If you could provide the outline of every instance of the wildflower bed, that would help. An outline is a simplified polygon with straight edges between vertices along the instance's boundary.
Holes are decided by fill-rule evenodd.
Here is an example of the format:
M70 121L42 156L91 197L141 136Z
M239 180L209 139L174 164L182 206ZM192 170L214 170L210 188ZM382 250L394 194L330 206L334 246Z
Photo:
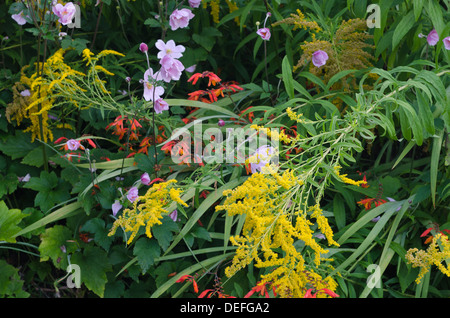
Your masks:
M0 4L0 79L0 297L192 298L446 298L450 296L450 245L447 238L450 231L450 43L449 2L436 1L373 1L374 7L363 1L276 1L232 0L147 1L105 0L73 2L39 0L7 1Z

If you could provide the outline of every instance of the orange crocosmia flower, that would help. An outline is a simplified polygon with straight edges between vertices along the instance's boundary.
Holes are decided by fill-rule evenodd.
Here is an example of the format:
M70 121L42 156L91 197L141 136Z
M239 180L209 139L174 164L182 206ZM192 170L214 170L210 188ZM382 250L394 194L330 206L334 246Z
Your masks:
M177 281L176 279L176 283L181 283L187 281L189 281L193 283L194 290L197 294L199 292L197 283L193 277L192 275L182 275Z
M191 82L192 80L192 85L195 85L199 79L200 78L204 77L202 75L202 73L196 73L192 75L188 80L188 82Z
M172 149L172 148L176 142L177 141L173 140L168 142L160 148L162 149L160 150L163 150L166 154L171 153Z
M120 114L115 120L106 127L106 130L108 130L112 127L114 127L115 131L112 133L119 136L119 140L123 138L128 130L127 128L124 128L124 124L123 122L125 118L122 118L122 116Z
M209 79L208 86L211 86L211 83L214 87L217 83L221 82L221 80L215 73L208 71L206 71L202 73L196 73L191 76L188 80L188 82L191 82L192 80L192 85L195 85L200 78L204 78L206 77Z
M203 90L198 90L188 94L189 95L188 100L198 100L207 92Z
M205 75L203 75L209 78L208 86L211 86L211 83L214 87L217 83L221 82L221 80L215 73L209 72L204 72Z
M226 82L221 85L222 88L225 89L231 90L233 93L239 90L245 90L242 87L238 86L238 83L234 81L228 81L230 82Z
M374 203L376 208L382 204L386 203L387 201L383 199L370 198L366 198L359 201L357 203L361 205L364 205L365 209L367 210L371 209L372 205L372 203Z
M263 295L267 298L269 298L270 297L268 293L268 288L270 288L269 283L267 282L261 283L263 282L258 282L257 285L252 288L244 297L244 298L248 298L254 294L255 292L260 294L262 297ZM275 289L273 286L273 291L275 296L276 296Z

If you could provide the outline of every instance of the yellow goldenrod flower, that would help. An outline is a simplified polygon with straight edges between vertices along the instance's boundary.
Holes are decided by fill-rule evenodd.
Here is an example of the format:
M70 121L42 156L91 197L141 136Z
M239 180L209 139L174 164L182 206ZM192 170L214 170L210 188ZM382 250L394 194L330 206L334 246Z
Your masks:
M448 264L446 266L442 263L450 258L450 243L447 236L441 233L438 233L433 237L427 250L419 250L416 248L409 249L405 255L406 260L414 267L419 267L420 271L416 279L416 283L419 284L421 280L424 276L430 269L433 264L444 274L450 278L450 267Z
M151 229L155 224L160 224L164 214L168 214L172 211L167 211L168 206L174 201L184 206L188 205L180 198L181 190L173 188L172 184L178 182L175 180L170 180L166 182L156 183L143 195L134 200L132 208L126 209L123 212L113 224L108 236L114 235L118 227L123 227L125 232L132 232L126 243L130 244L136 236L140 228L145 226L145 233L150 239L152 236Z

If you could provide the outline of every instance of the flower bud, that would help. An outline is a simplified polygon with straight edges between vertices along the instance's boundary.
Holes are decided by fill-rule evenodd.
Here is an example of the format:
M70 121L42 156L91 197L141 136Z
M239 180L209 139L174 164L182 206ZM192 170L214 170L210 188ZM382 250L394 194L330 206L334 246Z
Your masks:
M148 48L147 44L143 43L141 43L139 47L140 51L144 53L148 52Z

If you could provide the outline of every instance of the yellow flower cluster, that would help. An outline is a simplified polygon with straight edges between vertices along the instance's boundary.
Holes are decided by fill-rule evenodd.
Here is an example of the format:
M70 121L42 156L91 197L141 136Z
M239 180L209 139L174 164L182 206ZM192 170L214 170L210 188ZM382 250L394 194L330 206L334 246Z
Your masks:
M367 182L364 180L356 181L351 179L347 177L347 174L341 175L339 171L340 171L341 167L337 165L335 167L334 165L334 170L337 175L342 182L352 185L359 186L362 184L366 184Z
M126 243L130 244L136 236L141 227L145 225L145 234L150 238L152 237L151 230L153 225L160 224L164 214L171 213L165 209L174 201L184 206L188 205L180 198L181 190L174 188L172 184L178 182L175 180L170 180L168 181L154 184L143 196L139 196L133 203L132 208L126 209L122 213L113 224L108 236L113 236L118 228L118 227L122 227L125 232L132 232Z
M311 21L306 19L304 14L300 11L302 10L296 9L297 14L291 14L290 17L279 21L272 24L274 26L281 24L289 24L294 25L294 30L299 29L311 30L315 32L319 32L322 30L316 21Z
M13 102L7 108L8 119L15 119L19 125L23 118L29 118L31 125L23 131L27 132L30 131L32 135L32 143L37 137L45 142L53 139L53 133L49 127L48 118L48 113L54 105L56 98L60 95L54 90L57 85L65 86L68 85L72 87L69 91L69 96L81 88L69 77L76 76L84 76L84 74L73 69L64 62L64 55L67 50L63 49L59 49L43 63L36 63L36 67L37 71L28 77L24 72L26 68L22 68L20 83L16 83L16 86L21 88L28 87L30 92L29 96L25 98L15 98Z
M288 107L286 110L286 112L291 120L293 120L299 123L304 123L304 120L302 118L303 114L297 114L290 108L292 107Z
M307 277L312 273L302 254L297 247L297 243L301 242L314 253L313 266L318 267L324 259L322 255L328 252L315 240L312 218L318 220L319 228L332 244L336 244L332 238L332 232L325 217L321 213L321 209L317 206L313 207L313 214L309 217L303 210L296 210L290 213L289 203L292 196L303 183L294 174L293 170L285 170L281 175L276 172L269 174L254 173L244 184L232 190L227 190L222 194L227 197L221 205L216 206L216 211L226 210L229 215L245 214L246 218L241 235L230 237L230 242L237 247L236 253L230 266L225 269L225 274L229 277L233 276L239 270L254 262L256 267L271 269L268 274L262 276L263 282L269 282L276 288L276 292L282 297L303 297L312 280ZM322 285L318 283L312 287L319 289L324 285L331 290L336 288L336 284L330 278L325 281L317 279Z
M229 8L229 13L231 13L239 9L235 1L230 0L226 0L226 2ZM240 21L239 16L238 16L234 18L235 23L239 26L240 25ZM244 26L245 28L245 25Z
M211 13L210 13L215 23L219 23L220 22L219 18L220 4L220 0L212 0L209 2L211 9ZM205 0L204 5L208 4L207 3Z
M434 236L427 250L419 250L416 248L409 249L405 255L406 260L414 267L420 267L420 271L416 279L416 283L419 284L424 275L429 271L431 266L434 265L444 274L450 277L450 266L448 262L450 259L450 243L447 236L443 234L439 233ZM447 262L447 266L443 265L444 260Z
M255 129L259 132L263 132L266 136L271 137L272 141L280 141L286 144L290 144L294 142L295 142L296 139L289 136L284 133L284 131L279 131L275 129L265 128L267 127L259 126L255 124L254 124L250 126L251 129Z

